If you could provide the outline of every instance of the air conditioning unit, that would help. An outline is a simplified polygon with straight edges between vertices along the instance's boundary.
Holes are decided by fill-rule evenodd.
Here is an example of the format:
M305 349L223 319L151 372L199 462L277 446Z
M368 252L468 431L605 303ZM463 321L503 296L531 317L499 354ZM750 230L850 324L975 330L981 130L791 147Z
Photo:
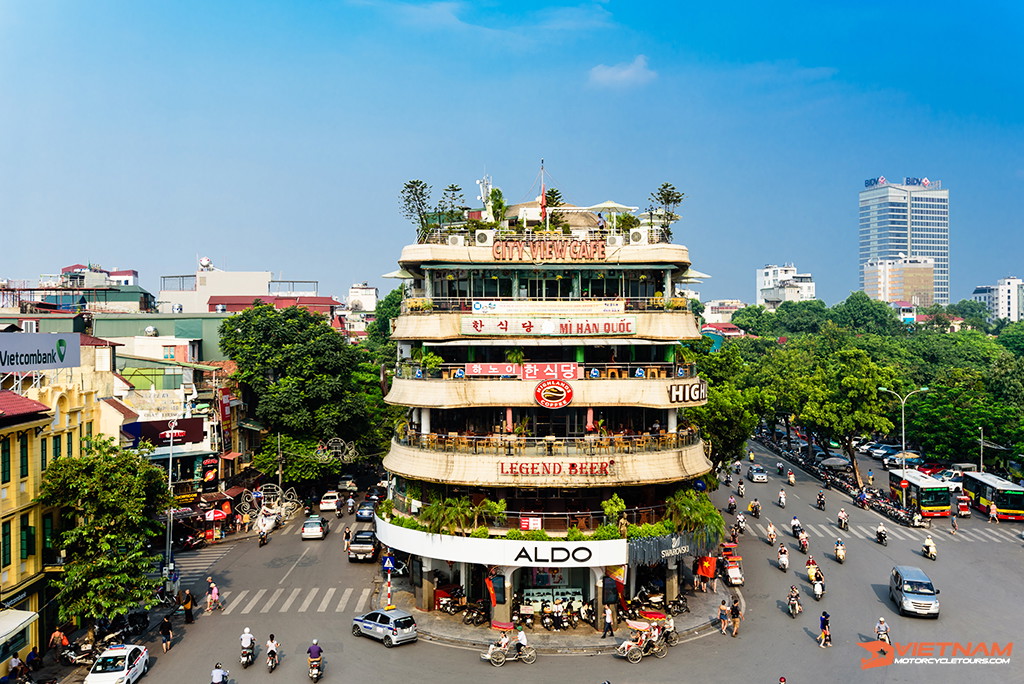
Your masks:
M581 241L586 241L590 239L590 231L586 229L577 229L571 231L574 240Z
M450 235L447 239L447 244L450 246L458 246L460 247L465 246L465 236L459 235Z
M649 231L641 229L634 229L630 231L629 238L629 245L645 245L649 243Z
M611 235L606 238L606 245L609 247L621 247L625 245L625 236L619 235Z
M488 247L493 246L496 234L497 231L492 229L484 229L480 230L477 230L474 237L476 246L483 246Z

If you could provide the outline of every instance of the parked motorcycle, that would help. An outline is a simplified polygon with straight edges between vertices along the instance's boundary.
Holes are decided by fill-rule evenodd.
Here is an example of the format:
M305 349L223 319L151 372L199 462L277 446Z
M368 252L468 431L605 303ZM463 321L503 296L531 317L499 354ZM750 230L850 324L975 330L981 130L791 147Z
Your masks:
M487 621L489 611L483 601L478 601L467 606L463 619L463 623L467 625L480 625Z
M203 548L208 545L205 537L192 535L187 535L180 545L180 551L183 552L194 550L198 550Z

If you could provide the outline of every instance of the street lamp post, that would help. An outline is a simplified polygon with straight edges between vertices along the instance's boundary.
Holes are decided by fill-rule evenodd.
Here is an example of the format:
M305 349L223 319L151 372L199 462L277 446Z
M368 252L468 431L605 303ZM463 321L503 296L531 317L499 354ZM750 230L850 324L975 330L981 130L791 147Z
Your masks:
M983 426L978 428L980 432L979 449L979 473L984 471L983 465L984 443L984 430Z
M906 451L905 424L905 410L906 402L913 394L930 391L930 388L924 387L912 391L905 395L901 395L895 391L882 387L878 387L878 390L894 395L900 400L901 404L901 470L905 471ZM901 487L901 506L906 509L906 489Z
M168 462L168 491L173 500L172 480L173 462L173 451L174 437L179 436L184 437L185 431L176 429L177 425L177 419L173 419L168 422L168 430L159 434L161 438L165 438L169 440ZM173 505L167 512L165 559L165 567L167 570L167 580L170 581L170 578L173 573L172 551L173 517Z

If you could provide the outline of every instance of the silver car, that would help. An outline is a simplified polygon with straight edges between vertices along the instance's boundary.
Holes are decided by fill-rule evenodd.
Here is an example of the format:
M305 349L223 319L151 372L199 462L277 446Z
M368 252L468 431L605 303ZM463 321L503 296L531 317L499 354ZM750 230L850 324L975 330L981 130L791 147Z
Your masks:
M410 613L397 608L376 610L353 618L352 635L357 636L367 636L380 640L387 649L396 645L409 642L415 642L418 638L416 623L414 618Z
M764 467L760 465L753 465L748 468L747 477L752 482L768 482L768 476Z

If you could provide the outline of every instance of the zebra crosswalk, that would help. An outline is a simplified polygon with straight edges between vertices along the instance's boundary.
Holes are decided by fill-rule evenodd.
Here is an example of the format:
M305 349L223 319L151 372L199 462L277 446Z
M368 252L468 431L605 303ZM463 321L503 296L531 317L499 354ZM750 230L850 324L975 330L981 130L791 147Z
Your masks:
M194 587L208 576L210 568L235 548L234 544L208 546L196 551L174 556L175 569L179 577L179 585L182 589Z
M955 535L944 534L942 538L958 542L991 543L1020 542L1020 531L1015 528L1000 529L994 526L990 528L978 528L962 529ZM876 527L862 525L850 525L849 530L841 530L834 525L804 524L804 528L813 536L827 538L854 537L865 540L874 540ZM893 525L885 527L890 538L902 541L920 541L933 530L927 528L909 529ZM752 527L762 537L768 533L766 526L756 522Z
M221 601L224 606L223 615L234 614L247 615L255 611L260 614L275 613L325 613L329 612L340 613L349 610L357 614L367 610L371 595L371 588L354 589L350 587L342 590L339 598L335 600L338 590L335 586L324 589L318 587L310 588L277 588L271 592L267 589L230 591L221 591ZM277 602L288 592L283 602Z

